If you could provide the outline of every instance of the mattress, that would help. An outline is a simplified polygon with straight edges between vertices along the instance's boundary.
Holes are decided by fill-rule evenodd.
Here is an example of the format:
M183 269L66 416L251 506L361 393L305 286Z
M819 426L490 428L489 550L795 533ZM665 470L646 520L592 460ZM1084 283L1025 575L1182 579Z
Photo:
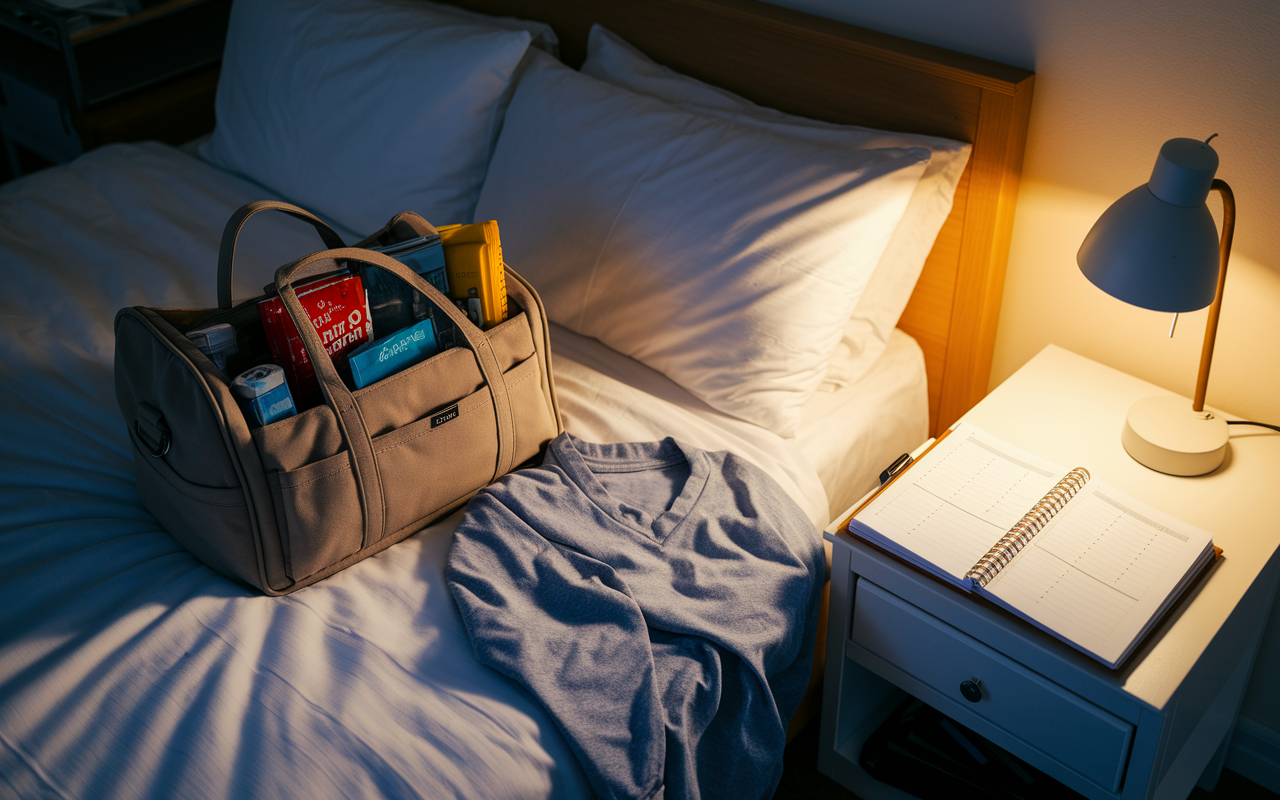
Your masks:
M812 465L828 495L830 520L842 514L868 491L877 486L879 473L901 454L913 451L926 439L928 432L928 406L927 383L923 353L918 343L904 331L895 328L891 332L885 351L863 377L834 391L818 391L807 404L797 432L796 443Z
M0 261L6 268L0 299L0 624L0 797L232 797L259 796L588 797L591 793L562 736L534 698L515 683L476 662L442 574L457 514L316 585L282 598L266 598L213 572L183 550L142 507L136 493L131 451L114 397L112 320L122 305L207 307L214 304L217 248L223 222L237 206L273 195L249 180L221 171L180 150L150 143L102 147L75 162L0 187ZM553 369L566 427L593 441L647 441L671 435L704 449L731 449L754 461L783 486L819 529L830 517L829 487L861 486L880 469L883 457L924 437L898 398L924 389L912 384L912 342L852 389L817 398L800 439L789 440L712 410L654 371L574 333L558 328L552 334ZM252 221L239 249L235 286L239 298L257 294L279 264L320 246L311 227L280 214ZM350 242L358 232L338 230Z

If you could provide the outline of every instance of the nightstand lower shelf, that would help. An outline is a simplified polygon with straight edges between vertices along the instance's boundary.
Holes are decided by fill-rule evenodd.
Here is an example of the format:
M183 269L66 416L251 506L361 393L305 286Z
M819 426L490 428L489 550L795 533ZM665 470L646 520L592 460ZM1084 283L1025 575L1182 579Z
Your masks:
M865 743L899 704L908 697L907 693L850 660L841 664L845 674L843 681L844 685L860 687L859 697L847 699L846 713L839 719L848 728L832 735L840 743L833 748L820 750L818 764L821 772L852 791L862 800L914 800L913 796L888 784L876 780L860 766L860 756ZM824 744L829 739L825 727L821 733ZM822 724L827 725L825 717Z

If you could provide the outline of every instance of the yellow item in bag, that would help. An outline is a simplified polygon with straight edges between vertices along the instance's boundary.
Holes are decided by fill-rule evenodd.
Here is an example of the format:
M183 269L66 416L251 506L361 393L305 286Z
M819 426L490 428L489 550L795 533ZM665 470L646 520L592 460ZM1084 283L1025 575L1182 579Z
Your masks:
M507 320L507 295L499 232L497 222L491 220L467 225L451 225L438 228L443 247L450 295L481 329L487 329Z

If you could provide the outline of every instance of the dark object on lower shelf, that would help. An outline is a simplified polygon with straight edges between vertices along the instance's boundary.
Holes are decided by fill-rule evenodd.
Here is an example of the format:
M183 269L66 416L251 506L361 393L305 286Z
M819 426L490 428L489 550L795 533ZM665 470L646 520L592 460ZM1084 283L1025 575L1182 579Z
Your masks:
M865 742L860 757L860 765L872 778L910 793L923 800L954 800L961 797L977 800L1075 800L1084 797L916 699L908 697Z

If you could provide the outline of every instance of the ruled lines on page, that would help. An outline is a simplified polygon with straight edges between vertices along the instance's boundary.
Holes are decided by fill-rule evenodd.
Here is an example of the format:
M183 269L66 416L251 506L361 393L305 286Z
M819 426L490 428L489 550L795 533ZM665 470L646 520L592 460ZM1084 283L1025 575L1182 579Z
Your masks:
M966 432L938 454L930 464L923 464L911 483L872 507L862 519L868 526L961 581L974 565L1056 482L1062 475L1018 452L1007 452L981 438L980 434Z
M1039 548L1031 547L1023 550L1016 559L1017 569L1004 569L986 588L986 592L998 598L1048 629L1088 646L1107 639L1135 606L1137 599L1099 581Z
M919 556L957 579L963 579L972 567L1007 530L973 514L917 486L911 486L868 516L866 522L883 535L901 544Z
M1142 597L1188 542L1186 536L1134 511L1099 490L1081 498L1079 504L1038 544L1041 549L1070 564L1092 578L1136 600Z
M1039 623L1084 644L1106 642L1139 604L1162 600L1169 590L1169 568L1185 552L1189 537L1107 495L1103 489L1097 489L1076 498L997 579L1000 585L989 584L988 591L1035 619ZM1160 593L1158 597L1147 597L1152 591ZM1134 633L1125 631L1126 639Z
M970 437L922 475L916 486L980 519L1008 530L1054 486L1060 475L1002 452L976 438Z

